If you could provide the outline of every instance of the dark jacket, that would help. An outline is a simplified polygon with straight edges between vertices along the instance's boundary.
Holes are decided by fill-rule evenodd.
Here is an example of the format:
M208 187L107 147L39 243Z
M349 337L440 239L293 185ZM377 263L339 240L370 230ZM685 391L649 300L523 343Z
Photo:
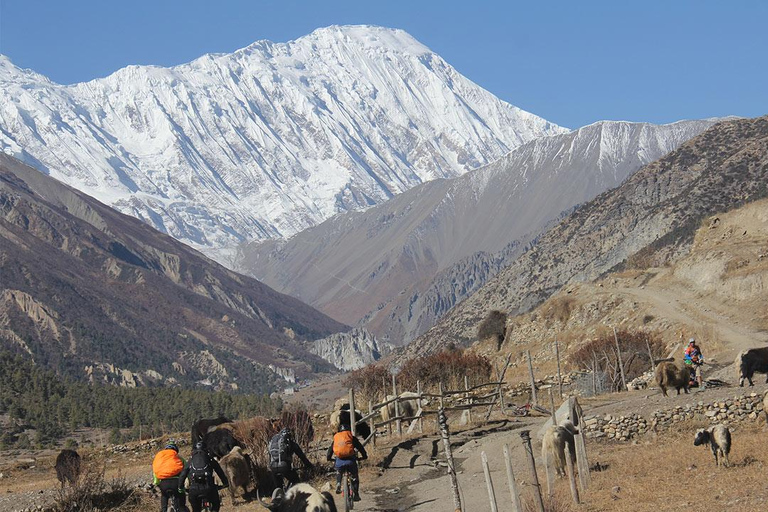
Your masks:
M218 475L224 487L228 487L229 483L225 474L217 461L208 455L207 454L208 463L216 474ZM179 490L183 490L185 482L189 475L191 467L191 463L194 456L194 452L193 454L184 466L184 468L179 476ZM190 479L190 488L215 488L215 483L212 472L205 483L203 485Z
M362 459L368 459L367 453L362 443L358 440L356 436L353 436L352 440L353 442L353 446L356 451L360 453ZM334 456L333 449L334 445L333 440L327 451L327 460L330 461L332 460Z

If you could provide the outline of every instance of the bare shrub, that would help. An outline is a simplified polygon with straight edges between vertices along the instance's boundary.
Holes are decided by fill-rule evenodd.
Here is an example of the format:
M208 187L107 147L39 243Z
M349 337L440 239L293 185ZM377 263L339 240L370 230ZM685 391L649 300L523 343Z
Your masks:
M648 350L649 345L654 359L664 358L665 346L659 334L637 331L619 330L617 334L625 376L627 382L650 370L652 366ZM583 345L570 355L569 359L572 364L582 369L604 373L607 377L612 390L619 390L621 386L621 376L615 338L613 332L607 332Z
M482 341L488 339L493 340L496 344L498 350L499 350L505 338L507 314L498 310L491 310L481 322L478 327L477 334L478 340Z
M377 402L384 399L389 390L388 386L391 380L391 374L388 369L381 365L369 365L349 373L343 382L343 386L355 389L356 399L360 404L364 404L370 401Z
M243 444L248 452L254 465L258 467L268 467L269 463L268 446L272 437L284 428L291 428L295 441L305 450L309 447L314 438L314 430L309 413L304 409L297 409L293 411L283 411L279 419L270 419L262 417L257 417L235 421L232 428L234 437Z
M448 388L456 389L464 385L464 375L468 376L470 386L487 382L490 378L492 366L489 360L483 356L459 350L441 352L430 355L409 360L403 366L398 376L401 389L406 390L416 390L417 381L421 381L423 389L429 389L436 390L441 382Z
M255 466L265 468L269 465L268 446L269 440L280 430L277 425L277 422L264 417L256 417L233 422L233 433L235 438L243 444L250 453L251 460Z
M129 508L139 502L139 497L134 495L133 491L126 482L125 478L121 475L108 482L105 479L106 462L102 461L86 464L78 477L73 483L60 489L54 503L53 511L58 512L94 512L100 510L120 508Z
M314 430L309 413L304 409L297 409L292 411L283 411L279 420L279 425L280 429L285 428L290 428L293 433L295 441L304 449L308 447L314 439Z

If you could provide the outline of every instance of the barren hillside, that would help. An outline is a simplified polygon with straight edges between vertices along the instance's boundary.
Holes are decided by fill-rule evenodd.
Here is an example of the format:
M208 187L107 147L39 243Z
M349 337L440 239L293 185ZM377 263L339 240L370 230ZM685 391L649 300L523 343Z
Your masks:
M404 357L437 350L449 343L467 345L474 342L476 325L490 309L499 309L514 314L529 311L564 287L592 281L612 270L646 268L672 262L688 253L696 231L708 217L765 197L768 193L768 117L721 122L663 158L641 169L618 188L605 193L577 210L540 238L532 248L471 297L452 310L440 323L409 346Z
M612 327L659 333L669 349L692 335L698 339L714 370L729 365L738 350L762 345L768 341L768 310L764 307L768 299L768 200L761 200L724 214L706 218L696 234L689 253L672 265L611 273L594 282L570 284L531 312L514 317L508 324L507 338L499 351L488 343L479 343L474 349L497 359L510 352L515 353L516 369L513 373L521 377L527 370L523 356L524 350L531 350L538 372L551 374L554 370L553 342L557 337L567 356L585 341L607 331ZM724 380L733 381L734 374L722 374Z

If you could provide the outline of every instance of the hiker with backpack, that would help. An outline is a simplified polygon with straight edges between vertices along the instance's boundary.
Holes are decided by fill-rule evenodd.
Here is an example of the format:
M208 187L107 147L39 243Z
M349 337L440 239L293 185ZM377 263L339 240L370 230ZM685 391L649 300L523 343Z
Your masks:
M179 477L185 465L185 461L179 454L179 449L175 442L169 440L164 449L155 455L152 465L153 475L153 483L160 489L161 495L161 512L166 512L170 500L176 511L181 512L186 510L186 500L183 491L179 491Z
M201 512L203 499L209 502L211 512L218 512L220 508L220 498L218 492L219 488L214 482L214 471L222 482L221 488L228 487L229 483L218 462L210 456L205 447L204 443L200 441L195 444L190 458L179 476L179 493L183 492L185 481L189 478L190 484L187 494L193 512Z
M302 462L305 468L312 468L313 466L304 453L299 445L294 441L292 431L288 428L283 428L280 432L271 438L269 445L270 470L276 488L283 488L284 483L284 479L288 481L289 487L298 483L300 479L298 473L293 467L293 456L296 455Z
M348 425L343 424L339 426L339 430L334 436L333 441L327 452L327 460L330 461L335 457L335 462L334 466L337 472L336 479L337 483L335 492L340 495L342 491L341 486L342 474L347 471L353 488L353 501L360 501L359 488L358 469L356 451L362 456L358 460L363 460L367 459L367 454L365 449L362 444L352 433Z

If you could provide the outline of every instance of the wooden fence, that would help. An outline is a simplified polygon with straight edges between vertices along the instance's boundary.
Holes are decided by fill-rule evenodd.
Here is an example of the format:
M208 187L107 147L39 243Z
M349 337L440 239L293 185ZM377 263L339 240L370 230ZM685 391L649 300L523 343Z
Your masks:
M454 390L445 390L440 383L438 393L431 393L422 391L420 382L417 383L417 391L412 395L405 397L397 393L397 384L396 377L392 376L392 389L394 397L376 404L369 402L368 407L368 412L351 425L353 434L356 434L357 426L372 419L381 414L381 408L393 406L390 410L394 412L388 419L377 422L372 421L371 435L363 441L363 445L372 441L375 445L379 428L386 427L391 432L394 424L394 430L399 436L403 436L402 422L411 421L406 433L412 433L417 427L419 432L423 432L423 418L429 415L437 415L437 409L425 409L422 401L431 400L437 400L440 408L446 411L467 411L468 421L472 421L471 415L472 409L488 407L486 418L490 416L493 407L497 405L503 410L503 392L502 387L506 382L496 381L470 386L467 378L464 379L464 389ZM403 412L402 402L415 402L416 410L412 415L406 416ZM360 409L357 404L354 390L350 388L349 393L350 410ZM452 398L458 398L458 402L446 407L446 401ZM480 391L492 387L497 388L489 392Z

